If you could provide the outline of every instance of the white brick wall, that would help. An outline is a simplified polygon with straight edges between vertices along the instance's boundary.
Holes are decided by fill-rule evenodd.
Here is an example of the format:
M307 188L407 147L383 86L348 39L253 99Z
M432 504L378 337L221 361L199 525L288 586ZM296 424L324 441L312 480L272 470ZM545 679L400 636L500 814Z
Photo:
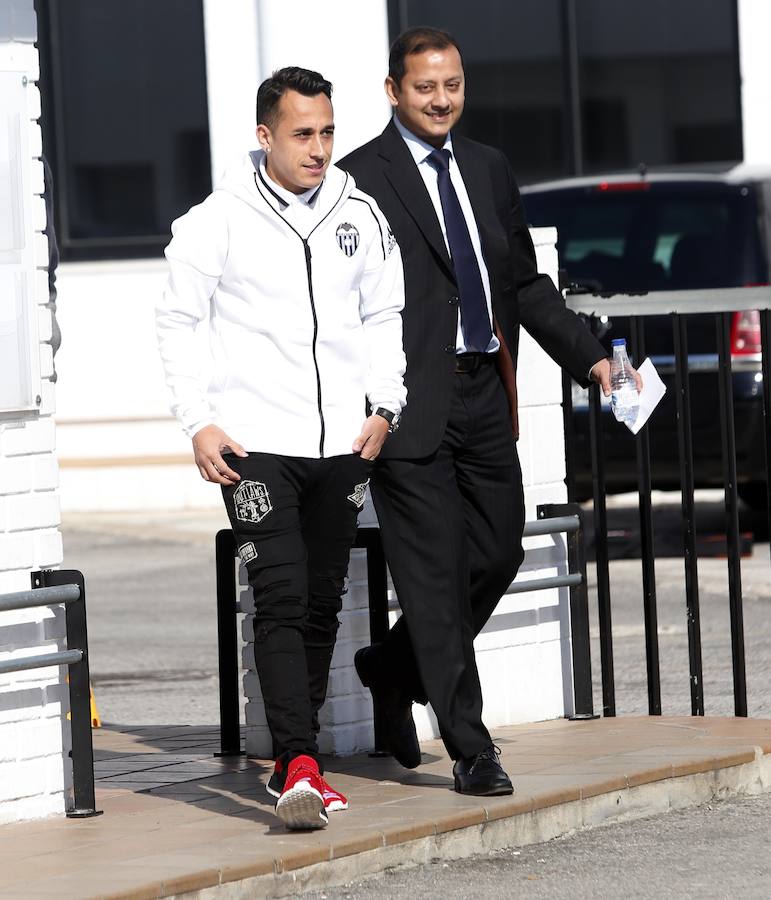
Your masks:
M44 380L39 415L15 421L0 418L0 594L29 589L31 570L60 566L62 559L62 544L59 529L58 467L55 454L53 367L51 348L51 314L45 307L49 297L46 273L48 254L45 226L42 165L39 160L41 141L39 124L40 96L35 82L39 78L37 52L33 44L7 40L0 42L0 71L17 73L28 78L28 143L35 158L28 161L29 216L25 265L36 274L32 280L38 304L41 373ZM69 741L65 671L55 667L0 676L0 823L64 812L66 787L71 780L68 757ZM64 624L62 612L48 608L0 613L0 661L64 648Z
M572 711L572 673L570 665L569 602L567 588L505 596L475 644L484 697L484 719L490 729L507 724L556 718ZM520 451L528 521L536 518L536 505L547 502L557 503L566 501L560 370L523 330L520 341L518 386L520 395ZM320 717L322 729L319 738L321 752L343 755L372 749L374 740L370 692L361 686L352 663L355 651L369 643L368 604L365 551L353 550L349 570L349 581L331 670L327 701ZM252 620L246 616L243 625L247 738L247 753L270 757L271 743L254 666ZM517 581L564 573L567 569L564 537L545 536L526 540L526 559ZM557 261L555 228L533 230L540 271L549 273L556 281ZM440 736L431 709L415 705L413 711L420 740L428 740ZM249 588L242 589L241 608L250 612L253 604ZM361 516L360 524L375 520L369 501ZM242 566L240 583L246 584ZM398 614L395 610L391 614L392 623Z

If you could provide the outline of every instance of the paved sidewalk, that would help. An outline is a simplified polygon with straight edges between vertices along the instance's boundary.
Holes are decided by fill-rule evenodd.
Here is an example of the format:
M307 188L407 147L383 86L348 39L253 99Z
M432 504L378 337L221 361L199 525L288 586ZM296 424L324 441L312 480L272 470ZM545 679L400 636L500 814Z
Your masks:
M348 880L392 865L421 863L433 858L457 858L506 846L524 845L604 822L664 812L726 796L771 791L771 720L630 717L573 723L562 720L495 730L504 765L518 788L513 798L462 798L453 792L450 765L438 742L424 743L424 765L409 773L393 761L362 756L329 761L328 780L348 795L351 809L331 815L329 828L319 832L287 833L276 819L264 787L271 764L243 758L215 758L217 729L192 727L107 728L95 732L98 805L105 815L85 820L50 819L0 827L0 898L156 898L194 893L199 898L281 896Z

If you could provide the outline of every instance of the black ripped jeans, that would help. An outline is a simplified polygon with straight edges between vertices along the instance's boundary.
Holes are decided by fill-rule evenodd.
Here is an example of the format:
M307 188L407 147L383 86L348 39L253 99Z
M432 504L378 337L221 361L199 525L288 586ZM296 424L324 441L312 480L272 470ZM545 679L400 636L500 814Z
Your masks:
M366 487L373 464L354 454L320 459L301 458L251 452L246 459L227 454L227 464L241 476L240 482L222 489L227 512L255 599L255 660L276 758L282 756L285 762L304 753L318 759L318 712L325 699L350 551L356 535L358 514L364 502Z

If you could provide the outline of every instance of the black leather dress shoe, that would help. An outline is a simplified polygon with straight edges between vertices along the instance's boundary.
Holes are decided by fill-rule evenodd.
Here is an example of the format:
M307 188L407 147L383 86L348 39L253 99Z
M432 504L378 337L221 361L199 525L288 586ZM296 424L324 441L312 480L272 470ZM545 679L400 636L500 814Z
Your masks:
M421 754L412 713L412 700L397 687L387 681L388 676L376 671L377 646L359 649L354 657L355 668L363 685L369 688L372 694L374 711L386 728L385 738L390 752L401 765L411 770L421 764Z
M508 776L502 768L499 761L498 753L495 747L491 746L472 757L459 759L455 764L453 770L455 785L455 791L459 793L478 796L491 796L512 794L514 789Z

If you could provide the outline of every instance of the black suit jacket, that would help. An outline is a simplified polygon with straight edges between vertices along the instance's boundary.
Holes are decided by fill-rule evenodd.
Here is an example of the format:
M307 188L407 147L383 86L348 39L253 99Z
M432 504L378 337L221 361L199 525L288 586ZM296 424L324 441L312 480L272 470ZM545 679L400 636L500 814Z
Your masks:
M431 455L438 446L446 427L455 362L458 304L456 280L433 205L410 151L392 121L381 135L346 156L338 165L352 174L358 187L375 198L392 227L403 257L406 292L404 315L404 345L407 361L407 404L400 429L385 442L383 457L416 458ZM502 349L498 367L509 395L513 426L516 431L516 400L514 378L516 367L519 325L523 325L544 349L579 382L586 385L589 368L606 354L600 344L566 305L549 277L537 273L534 251L517 185L507 160L499 150L453 134L453 150L471 202L490 279L493 314Z

